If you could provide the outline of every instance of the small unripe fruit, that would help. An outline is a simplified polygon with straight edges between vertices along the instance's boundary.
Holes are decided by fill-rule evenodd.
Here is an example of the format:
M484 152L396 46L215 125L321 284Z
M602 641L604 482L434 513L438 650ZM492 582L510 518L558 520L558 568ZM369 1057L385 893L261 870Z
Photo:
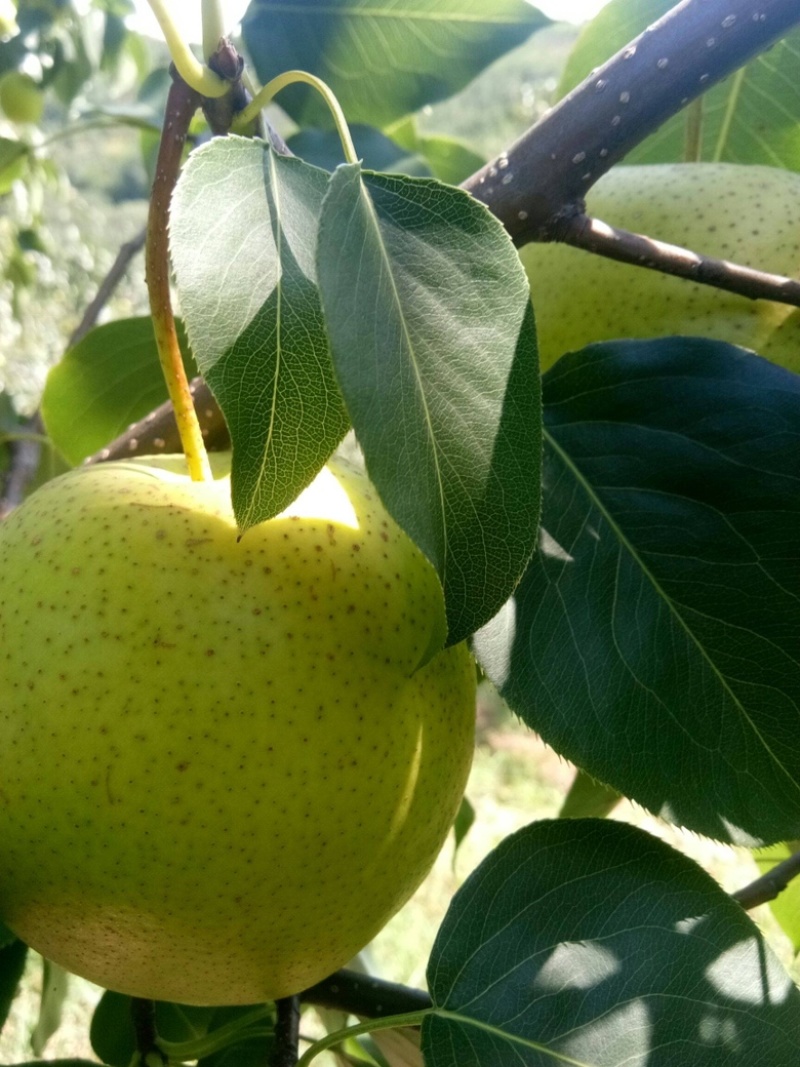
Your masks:
M421 882L442 845L462 797L473 749L475 670L464 645L429 655L444 635L444 601L435 571L390 517L363 473L334 461L283 515L250 529L240 541L231 509L229 479L191 483L177 459L87 467L46 483L0 526L0 915L22 939L66 968L110 988L142 997L209 1004L258 1002L296 993L341 966L371 939Z
M16 123L38 123L41 119L44 107L44 94L35 81L30 75L17 71L9 71L0 78L0 108L9 120Z

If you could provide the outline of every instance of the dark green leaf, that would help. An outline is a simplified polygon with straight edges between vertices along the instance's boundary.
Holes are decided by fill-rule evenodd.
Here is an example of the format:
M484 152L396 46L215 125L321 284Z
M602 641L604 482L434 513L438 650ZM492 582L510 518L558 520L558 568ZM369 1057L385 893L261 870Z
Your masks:
M733 346L697 338L599 344L562 358L545 377L545 496L540 547L511 602L476 639L477 655L511 707L552 746L594 776L673 821L716 838L754 844L800 836L800 491L800 377Z
M473 806L467 798L463 796L453 828L454 832L455 840L454 863L455 861L455 854L466 837L475 821L475 811Z
M642 831L625 824L599 820L553 821L536 823L507 838L473 873L453 900L435 942L428 969L428 982L435 1009L422 1025L426 1067L553 1067L558 1064L586 1067L771 1067L796 1063L800 1052L800 994L744 911L694 862Z
M61 1059L46 1061L47 1067L104 1067L104 1065L98 1065L98 1061L90 1061L82 1059ZM14 1065L12 1067L42 1067L44 1061L40 1060L36 1060ZM110 1065L105 1065L105 1067L110 1067Z
M21 941L15 939L0 948L0 1030L5 1025L24 970L28 951L27 946Z
M108 991L103 994L94 1011L90 1027L90 1040L93 1051L103 1062L113 1067L128 1067L137 1048L131 1015L131 997Z
M246 1037L218 1052L198 1060L197 1067L262 1067L269 1062L269 1056L273 1041L272 1037L259 1036L255 1037Z
M523 0L404 0L402 4L387 4L382 0L330 0L324 5L312 0L253 0L241 25L245 41L262 83L289 69L301 69L321 77L337 95L349 122L366 122L381 127L427 104L450 96L499 56L522 43L533 32L550 23L548 19ZM306 86L293 86L280 94L279 102L300 125L331 126L326 105Z
M800 83L796 76L800 54L800 30L796 30L703 96L703 120L699 159L705 161L754 163L800 170ZM627 43L673 7L673 0L612 0L583 31L568 61L558 91L559 99ZM677 162L685 158L686 116L680 112L625 157L625 164Z
M4 948L17 940L16 936L4 923L0 922L0 949Z
M621 799L617 792L579 769L567 794L559 812L559 818L603 818L611 812Z
M99 1058L112 1067L129 1067L137 1047L131 1012L131 997L107 990L102 996L96 1008L91 1021L90 1034L92 1049ZM156 1001L156 1026L159 1037L171 1042L186 1041L206 1034L215 1009L211 1007L195 1007Z
M461 640L496 612L516 583L533 547L539 504L540 422L539 379L532 314L525 277L513 248L497 220L465 193L432 180L375 175L351 164L334 172L324 206L319 241L319 280L337 374L372 479L390 512L436 567L445 590L450 644Z
M171 246L183 314L197 362L225 415L233 442L232 491L236 519L243 530L282 511L314 477L348 429L348 421L333 370L316 281L314 259L321 202L328 174L295 158L280 156L260 141L219 137L191 155L172 201Z
M67 351L62 360L49 373L42 400L42 412L47 431L56 446L73 465L100 449L129 426L167 399L167 392L160 366L150 317L119 320L94 328L82 341ZM179 337L188 374L194 377L196 370L180 326Z

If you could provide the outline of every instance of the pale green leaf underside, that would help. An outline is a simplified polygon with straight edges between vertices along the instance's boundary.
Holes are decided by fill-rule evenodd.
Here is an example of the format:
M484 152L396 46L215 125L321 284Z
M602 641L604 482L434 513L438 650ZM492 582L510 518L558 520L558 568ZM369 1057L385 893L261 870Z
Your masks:
M198 365L219 402L229 426L233 444L232 484L234 509L242 530L279 513L313 478L347 430L348 422L334 377L316 282L314 261L319 210L328 175L296 159L278 155L259 140L217 139L190 157L172 203L171 247L181 305Z
M516 253L494 217L464 193L431 180L371 174L354 165L337 170L324 205L319 247L319 279L338 379L365 455L368 471L390 511L435 565L445 589L450 641L460 640L493 614L516 583L533 546L539 498L540 430L539 376L528 288Z

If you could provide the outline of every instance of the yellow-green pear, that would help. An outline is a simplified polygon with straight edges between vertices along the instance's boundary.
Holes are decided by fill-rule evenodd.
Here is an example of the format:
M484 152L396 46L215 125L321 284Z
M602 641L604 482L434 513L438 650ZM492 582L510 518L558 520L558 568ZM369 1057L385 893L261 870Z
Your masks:
M529 278L536 317L542 370L549 368L561 355L592 342L626 337L643 338L677 334L709 337L750 348L792 370L800 371L800 313L786 305L762 300L754 301L717 289L611 260L561 244L529 244L520 251ZM769 167L726 164L684 164L616 167L594 185L587 198L587 211L602 221L710 256L790 277L800 276L800 174Z
M19 71L9 71L0 77L0 108L7 118L16 123L38 123L41 119L44 108L44 94L40 87L30 75Z
M250 530L240 541L231 508L229 478L191 483L179 457L87 467L48 482L0 525L0 916L19 936L47 957L103 986L142 997L211 1004L259 1002L295 993L346 963L414 892L441 848L461 800L473 751L475 668L465 645L430 654L444 639L443 597L434 569L389 516L363 472L334 460L284 514Z

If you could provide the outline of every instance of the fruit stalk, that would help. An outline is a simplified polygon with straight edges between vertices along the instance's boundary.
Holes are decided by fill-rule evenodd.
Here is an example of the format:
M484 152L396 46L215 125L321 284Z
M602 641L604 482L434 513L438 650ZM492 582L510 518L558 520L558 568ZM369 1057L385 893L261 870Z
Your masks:
M200 427L196 414L177 337L170 292L168 233L171 196L179 173L182 154L190 122L201 102L201 97L185 83L178 73L173 71L173 81L169 91L149 209L146 248L146 277L155 336L160 360L190 475L193 481L209 480L212 476Z
M299 1056L300 1001L297 995L279 999L276 1003L275 1045L269 1061L269 1067L296 1067Z

